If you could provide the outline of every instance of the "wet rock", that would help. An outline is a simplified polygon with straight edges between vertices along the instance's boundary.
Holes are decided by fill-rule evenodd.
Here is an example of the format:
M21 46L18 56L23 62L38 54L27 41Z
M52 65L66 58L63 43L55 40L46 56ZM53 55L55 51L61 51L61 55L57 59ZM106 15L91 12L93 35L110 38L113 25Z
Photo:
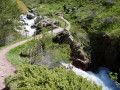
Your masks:
M24 25L28 25L28 23L24 23Z
M37 27L36 25L31 25L32 30L33 29Z
M35 15L31 13L27 13L27 17L28 19L32 19L35 18Z
M78 59L74 59L76 60L73 60L73 65L76 67L86 71L87 70L89 65L89 61L87 60L83 61L85 60Z
M47 22L45 27L53 26L53 23L51 22Z

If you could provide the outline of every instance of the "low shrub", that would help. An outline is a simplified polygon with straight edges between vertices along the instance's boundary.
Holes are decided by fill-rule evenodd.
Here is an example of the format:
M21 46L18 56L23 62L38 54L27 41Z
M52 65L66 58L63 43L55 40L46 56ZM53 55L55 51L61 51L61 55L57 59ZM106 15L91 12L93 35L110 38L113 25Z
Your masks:
M95 84L88 81L80 76L78 76L72 71L65 71L67 70L63 67L59 68L55 68L52 70L50 70L46 67L41 67L41 66L39 67L35 65L32 66L28 65L23 66L25 67L21 67L15 75L7 77L5 80L6 85L11 89L9 90L17 90L15 89L24 90L42 90L40 89L49 90L102 90L102 87L99 87Z

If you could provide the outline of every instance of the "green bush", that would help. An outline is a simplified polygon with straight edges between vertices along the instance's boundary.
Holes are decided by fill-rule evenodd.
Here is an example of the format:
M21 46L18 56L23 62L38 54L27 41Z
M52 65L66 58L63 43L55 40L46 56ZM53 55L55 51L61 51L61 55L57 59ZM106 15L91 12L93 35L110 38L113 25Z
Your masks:
M99 87L95 84L88 81L80 76L78 76L72 71L66 71L66 69L62 67L60 68L55 68L52 70L50 70L46 67L40 67L33 65L34 66L26 65L25 66L20 68L15 75L7 77L5 80L6 85L11 88L9 89L12 90L17 90L15 89L24 90L39 90L37 89L42 90L40 89L49 90L102 90L102 87Z
M61 45L52 42L53 37L50 35L46 34L44 35L43 33L43 38L39 39L35 39L27 43L23 49L21 53L23 57L24 56L29 56L29 58L31 58L30 64L34 64L42 66L44 65L49 67L50 68L56 67L58 63L58 67L61 61L69 61L70 57L70 46L65 44Z
M20 39L20 35L14 31L14 29L16 25L15 20L18 19L19 16L21 12L18 7L17 2L17 0L1 0L0 3L0 39L1 43L0 41L0 46L2 46L6 44L8 44L8 42L11 42L19 38L15 35L12 34L15 33L19 36ZM12 39L8 41L7 36L10 36L9 39Z

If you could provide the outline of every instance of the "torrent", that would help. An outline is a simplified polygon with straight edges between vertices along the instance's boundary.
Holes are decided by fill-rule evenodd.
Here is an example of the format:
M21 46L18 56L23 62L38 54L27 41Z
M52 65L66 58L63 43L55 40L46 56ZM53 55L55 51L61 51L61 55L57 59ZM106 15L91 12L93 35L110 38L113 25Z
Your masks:
M99 86L101 85L103 89L101 90L120 90L120 88L117 88L119 87L120 87L119 85L118 87L117 86L114 81L113 82L109 76L109 73L112 72L108 69L103 67L99 67L98 72L99 73L95 73L91 71L86 71L86 72L82 70L77 68L71 64L69 64L62 62L62 65L66 67L66 68L70 68L68 67L71 66L73 71L79 76L81 76L85 78L87 78L87 80L94 82Z

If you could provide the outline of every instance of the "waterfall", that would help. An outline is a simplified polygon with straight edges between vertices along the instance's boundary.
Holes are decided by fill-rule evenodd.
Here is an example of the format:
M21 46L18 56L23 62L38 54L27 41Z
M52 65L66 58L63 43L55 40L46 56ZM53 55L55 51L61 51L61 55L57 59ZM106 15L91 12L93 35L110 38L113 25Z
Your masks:
M27 15L23 14L20 16L19 22L24 25L20 26L17 26L21 28L21 30L20 30L16 28L14 29L19 32L24 36L30 37L34 35L36 31L36 28L32 28L33 25L35 25L35 22L34 22L37 17L37 16L31 13L28 13ZM33 18L29 19L27 16L29 14L33 16Z
M95 73L91 71L86 71L86 72L77 68L74 66L70 64L70 66L74 67L73 68L72 70L78 75L83 77L84 78L85 78L90 81L94 82L99 86L101 85L103 88L103 90L120 90L120 88L119 88L116 86L114 80L113 82L109 76L110 71L111 72L110 70L104 67L100 67L98 70L98 73ZM18 26L22 29L20 30L19 31L16 27L15 30L19 32L24 36L28 35L26 36L30 37L35 34L36 30L37 29L33 27L32 29L32 26L35 25L35 22L34 22L37 17L38 16L32 15L35 17L31 19L29 19L28 20L27 15L24 15L24 14L20 16L20 18L19 22L23 24L22 26ZM69 67L69 64L62 62L62 65L66 67L66 68Z
M101 66L98 70L98 73L95 73L91 71L86 71L86 72L82 70L77 68L74 66L70 64L70 65L66 63L62 62L62 65L66 67L66 68L70 66L74 67L71 69L78 75L83 77L84 78L85 78L90 81L95 82L99 87L101 85L102 86L102 90L120 90L120 88L118 88L114 81L113 82L109 76L110 71L111 72L109 69L102 67Z

